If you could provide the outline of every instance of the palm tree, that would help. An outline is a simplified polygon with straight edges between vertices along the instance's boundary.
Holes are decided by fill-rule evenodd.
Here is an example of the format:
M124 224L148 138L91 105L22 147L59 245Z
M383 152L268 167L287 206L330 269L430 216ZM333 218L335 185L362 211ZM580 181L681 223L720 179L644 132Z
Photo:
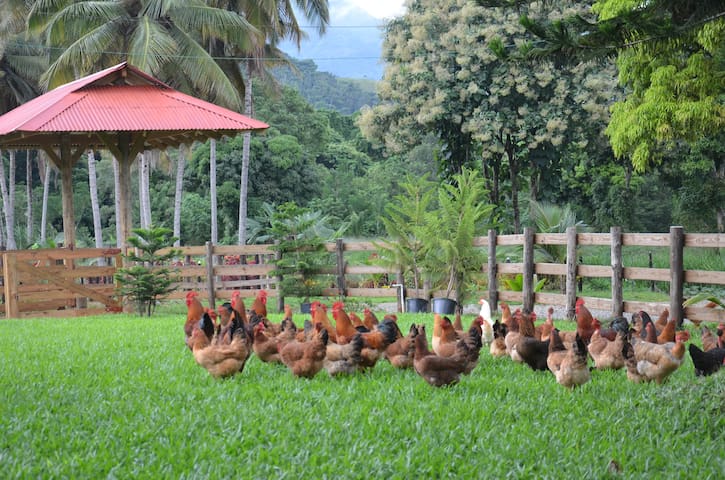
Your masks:
M221 8L226 8L244 15L262 34L263 38L248 49L240 52L247 57L242 65L243 71L239 71L239 64L235 65L234 71L244 84L244 114L253 116L252 85L253 77L268 77L265 66L269 63L279 64L285 62L286 57L276 46L282 39L290 39L299 46L305 34L298 22L292 2L288 0L260 0L252 2L245 0L219 0L215 3ZM238 243L245 244L247 240L247 202L251 133L245 131L243 139L242 168L240 183L240 197ZM295 4L307 21L316 26L319 33L324 33L329 20L328 0L295 0Z
M180 91L198 96L237 111L241 106L240 84L235 77L229 75L225 62L212 56L206 48L210 43L219 42L239 50L248 49L259 32L241 15L233 11L218 8L201 0L129 0L121 2L114 0L38 0L32 3L28 20L29 31L42 37L46 46L51 48L50 65L41 78L42 87L52 88L98 69L114 65L124 61L156 77ZM123 161L119 166L122 179L130 178L130 165ZM70 172L66 171L64 177L70 177Z

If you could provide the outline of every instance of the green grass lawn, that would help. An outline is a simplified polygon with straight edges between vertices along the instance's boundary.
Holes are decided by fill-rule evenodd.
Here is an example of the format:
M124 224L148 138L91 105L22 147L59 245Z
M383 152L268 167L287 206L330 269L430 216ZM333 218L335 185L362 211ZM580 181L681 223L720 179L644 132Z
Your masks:
M412 371L398 371L383 362L369 373L331 380L324 371L312 380L294 379L284 366L264 364L253 355L242 374L225 381L215 380L195 363L183 340L184 312L165 312L150 319L122 315L67 319L0 320L0 462L3 478L494 478L722 478L725 471L725 371L706 378L695 378L690 357L665 385L629 383L624 372L593 372L592 381L571 392L557 384L551 374L535 372L508 359L493 359L486 350L473 373L451 388L433 389ZM411 322L432 324L429 314L399 315L404 332ZM621 464L621 474L610 474L608 465L612 459Z

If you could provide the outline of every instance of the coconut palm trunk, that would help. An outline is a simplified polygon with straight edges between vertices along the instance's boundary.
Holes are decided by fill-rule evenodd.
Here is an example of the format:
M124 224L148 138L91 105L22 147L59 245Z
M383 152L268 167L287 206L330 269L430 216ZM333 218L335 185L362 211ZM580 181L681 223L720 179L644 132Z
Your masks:
M250 154L251 132L245 132L243 138L242 167L240 185L239 227L238 234L238 245L246 245L247 215L248 177ZM246 115L251 115L252 105L252 93L251 68L248 64L247 73L245 77L245 91L244 102Z
M15 162L16 156L14 150L8 150L8 176L6 179L4 160L2 160L2 153L0 150L0 189L2 194L3 206L3 211L5 219L6 240L6 246L8 250L13 250L17 249L14 233L14 208L15 186Z
M42 176L43 186L43 191L41 211L40 236L40 241L41 245L45 245L47 241L47 220L48 202L51 168L50 161L45 157L45 153L41 151L39 154L39 172Z
M173 227L173 236L177 238L174 244L176 247L180 246L181 228L181 213L183 189L183 179L185 164L186 149L185 145L180 145L178 152L177 167L175 191Z
M94 229L95 248L103 248L103 237L100 210L98 198L97 178L96 169L96 162L94 150L89 150L87 158L88 164L89 187L93 221ZM105 265L105 259L101 256L98 260L98 265Z
M218 244L217 196L217 180L216 176L217 172L217 164L216 141L215 139L210 139L210 187L211 219L211 241L213 245Z
M26 157L26 198L27 202L26 207L26 244L32 243L33 239L33 226L34 222L33 213L33 197L32 199L33 191L32 185L33 173L33 156L31 155L32 151L28 151Z
M113 161L114 183L114 207L116 222L115 221L116 233L116 243L118 248L122 248L123 244L120 217L121 213L121 199L120 192L121 188L120 177L120 166L118 161L114 156Z

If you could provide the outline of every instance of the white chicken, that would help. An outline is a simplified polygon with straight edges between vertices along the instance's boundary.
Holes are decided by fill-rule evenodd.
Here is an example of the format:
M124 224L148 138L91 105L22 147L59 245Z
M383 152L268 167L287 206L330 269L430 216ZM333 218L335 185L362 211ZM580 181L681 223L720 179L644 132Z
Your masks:
M482 330L482 342L485 344L491 344L494 338L493 331L493 322L491 316L491 309L488 301L483 298L480 298L479 303L481 305L481 309L479 315L483 318L484 322L481 326Z

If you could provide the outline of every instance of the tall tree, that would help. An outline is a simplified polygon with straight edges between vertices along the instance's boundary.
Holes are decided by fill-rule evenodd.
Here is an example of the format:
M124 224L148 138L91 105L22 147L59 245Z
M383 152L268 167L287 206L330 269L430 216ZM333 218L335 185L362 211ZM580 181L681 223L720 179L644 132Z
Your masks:
M722 74L725 55L725 2L718 0L684 1L678 0L655 0L644 2L624 0L601 0L592 7L597 17L593 20L574 15L554 21L523 17L521 22L538 40L523 49L523 57L554 59L561 62L571 62L583 58L616 56L620 82L626 89L626 96L613 106L611 120L606 131L615 155L629 160L636 171L641 172L673 157L670 152L681 152L683 144L693 144L717 138L725 124L725 104L722 99L723 85ZM725 182L725 169L717 161L709 166L715 184ZM718 231L725 231L725 207L717 210ZM476 0L482 4L510 4L515 2L504 0Z
M512 230L518 232L521 228L519 194L521 178L539 178L537 171L555 171L563 148L569 143L587 141L580 126L596 121L601 132L606 125L607 111L615 86L612 65L580 64L568 70L553 62L542 62L536 69L505 59L505 50L490 47L508 45L525 32L519 21L519 14L503 8L483 8L465 0L416 0L411 3L406 14L387 25L383 53L388 63L379 90L381 104L362 112L359 124L368 138L383 142L391 152L398 152L420 143L424 134L436 134L440 145L439 169L446 178L466 167L480 166L487 182L490 204L503 205L500 186L508 186L512 211ZM545 2L536 7L544 15L553 18L561 17L566 10L585 10L578 2ZM534 182L528 189L537 196L538 184ZM609 76L600 74L606 67L612 70ZM498 216L506 212L499 207Z
M239 65L235 64L228 69L244 83L244 113L249 116L253 115L252 89L254 77L268 78L265 66L270 58L277 64L283 61L285 55L277 49L278 42L283 39L290 39L299 46L305 35L298 22L294 4L306 19L317 28L318 33L323 34L329 21L328 0L297 0L293 2L286 0L281 1L271 0L250 1L242 0L217 0L219 6L241 14L262 33L260 37L253 38L247 49L234 49L235 52L245 55L247 59ZM248 180L251 133L247 132L243 136L244 142L240 183L240 194L238 240L239 244L246 244ZM212 46L211 51L228 48L228 46L218 43Z
M113 0L38 0L33 3L28 21L30 31L42 36L46 46L50 48L51 64L41 78L44 86L51 87L66 83L93 70L117 64L124 60L181 91L192 94L233 109L238 109L241 104L239 83L225 68L224 54L219 58L212 56L204 46L216 40L237 49L244 50L259 32L241 15L235 12L219 8L200 0L132 0L121 2ZM122 163L122 178L129 178L128 164Z

